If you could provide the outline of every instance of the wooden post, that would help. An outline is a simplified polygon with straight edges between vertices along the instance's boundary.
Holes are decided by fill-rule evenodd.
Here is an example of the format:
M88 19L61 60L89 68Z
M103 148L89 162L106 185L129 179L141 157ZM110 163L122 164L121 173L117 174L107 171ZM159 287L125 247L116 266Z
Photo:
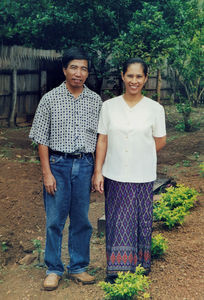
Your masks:
M40 98L46 93L47 89L47 72L45 71L41 71L40 76Z
M161 86L162 82L161 73L160 69L157 69L157 77L156 86L157 98L157 102L159 102L160 104L161 100L160 96L161 92Z
M9 127L16 127L16 112L17 96L17 70L15 67L12 71L12 97L10 109L10 114L9 123Z

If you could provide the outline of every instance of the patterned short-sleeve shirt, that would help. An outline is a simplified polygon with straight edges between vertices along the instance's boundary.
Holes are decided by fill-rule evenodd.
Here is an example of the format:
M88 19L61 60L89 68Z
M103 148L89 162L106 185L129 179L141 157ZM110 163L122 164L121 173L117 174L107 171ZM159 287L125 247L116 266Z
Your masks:
M87 153L95 151L99 113L102 105L102 101L99 95L92 91L85 85L82 93L76 98L72 95L66 87L66 83L64 81L62 84L44 95L41 100L36 111L29 137L36 143L45 145L54 150L69 153L78 152L78 151Z

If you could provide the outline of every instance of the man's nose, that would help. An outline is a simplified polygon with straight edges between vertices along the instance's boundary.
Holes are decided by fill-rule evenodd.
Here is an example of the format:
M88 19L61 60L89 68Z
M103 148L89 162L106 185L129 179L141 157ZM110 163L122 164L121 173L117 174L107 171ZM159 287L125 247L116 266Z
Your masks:
M75 71L75 75L80 76L81 76L81 72L80 68L77 68Z

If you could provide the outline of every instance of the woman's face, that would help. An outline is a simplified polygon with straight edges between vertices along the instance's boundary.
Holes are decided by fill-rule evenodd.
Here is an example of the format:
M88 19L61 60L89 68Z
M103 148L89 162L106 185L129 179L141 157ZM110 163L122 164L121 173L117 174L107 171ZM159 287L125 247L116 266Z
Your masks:
M147 75L146 77L143 70L143 66L139 63L132 63L134 64L130 64L125 74L121 73L122 79L125 85L126 90L126 94L133 95L140 95L143 87L147 80Z

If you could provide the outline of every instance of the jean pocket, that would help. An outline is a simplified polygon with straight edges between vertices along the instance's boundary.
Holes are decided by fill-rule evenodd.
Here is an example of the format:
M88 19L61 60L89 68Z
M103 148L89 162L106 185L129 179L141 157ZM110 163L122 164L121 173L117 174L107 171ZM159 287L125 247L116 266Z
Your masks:
M91 154L87 154L89 155L85 155L84 158L87 163L92 166L94 165L93 155Z
M61 161L62 160L62 156L54 155L50 155L50 156L49 160L50 164L55 164Z

